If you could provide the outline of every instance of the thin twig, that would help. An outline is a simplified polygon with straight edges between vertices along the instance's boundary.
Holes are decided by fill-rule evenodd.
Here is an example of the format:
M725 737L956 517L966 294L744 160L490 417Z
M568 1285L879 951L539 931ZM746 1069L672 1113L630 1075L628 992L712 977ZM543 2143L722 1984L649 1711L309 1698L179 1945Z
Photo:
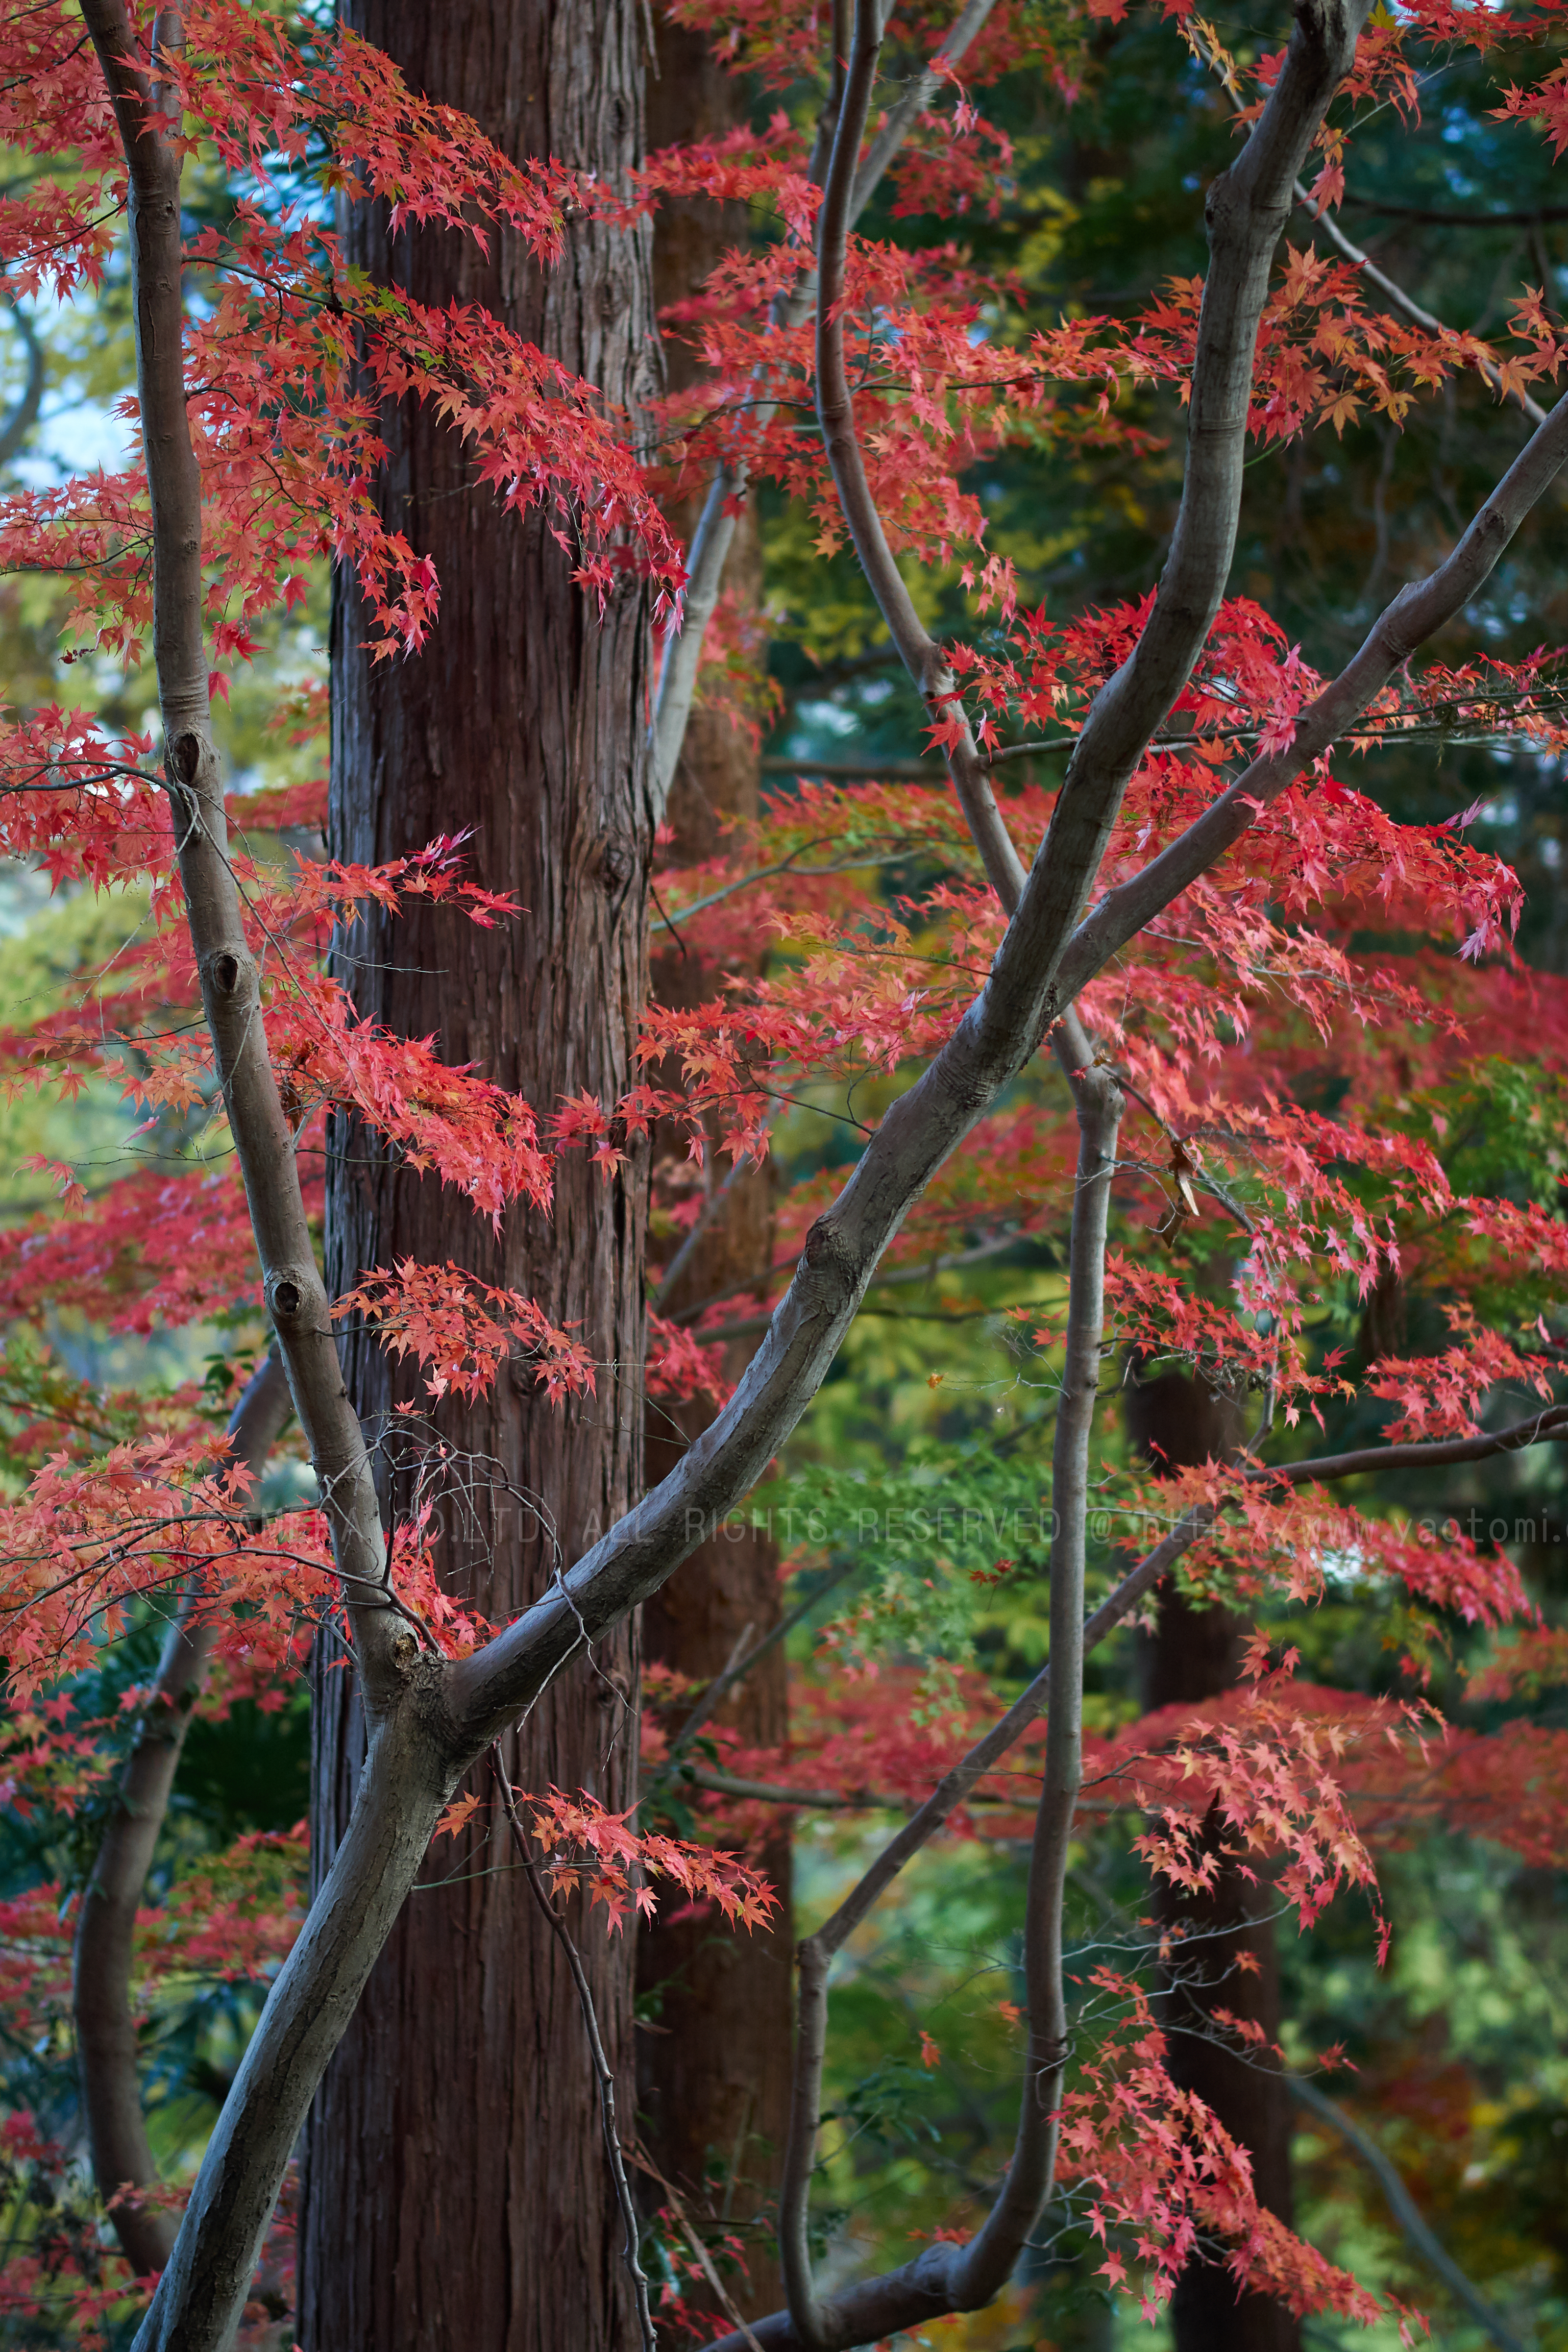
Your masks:
M858 1563L851 1561L840 1565L799 1602L747 1654L732 1661L709 1685L668 1750L664 1764L649 1784L656 1787L666 1777L728 1694L744 1679L765 1654L783 1640L834 1590L854 1572Z
M638 2249L639 2224L626 2177L616 2123L614 2074L605 2054L591 1990L576 1945L548 1895L519 1820L513 1790L496 1745L490 1750L490 1766L500 1790L512 1838L534 1898L563 1950L578 1995L597 2086L605 2142L626 2232L624 2258L632 2284L644 2352L657 2352L657 2337L650 2312L647 2278L641 2266Z
M725 2313L733 2323L752 2352L763 2352L757 2337L724 2286L709 2251L689 2219L679 2192L649 2158L639 2142L629 2150L633 2161L654 2179L668 2197L673 2214L692 2252Z
M1420 306L1348 237L1326 208L1321 210L1304 184L1298 178L1293 190L1297 202L1308 210L1316 228L1320 228L1338 251L1353 265L1411 320L1432 333L1447 334L1454 332L1441 320ZM1502 396L1514 399L1535 426L1546 422L1547 412L1527 392L1506 385L1500 368L1484 357L1476 362L1485 380Z

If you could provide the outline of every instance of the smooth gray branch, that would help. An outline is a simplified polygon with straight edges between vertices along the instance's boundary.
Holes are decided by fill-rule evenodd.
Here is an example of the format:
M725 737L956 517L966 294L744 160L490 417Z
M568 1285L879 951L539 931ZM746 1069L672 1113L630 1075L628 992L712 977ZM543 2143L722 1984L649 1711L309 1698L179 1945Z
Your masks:
M180 151L163 133L158 93L145 79L125 0L81 0L81 11L107 86L127 164L137 385L150 497L153 552L153 646L163 731L165 772L188 923L220 1085L242 1172L267 1305L318 1480L372 1712L402 1697L421 1647L416 1631L385 1592L385 1549L369 1454L342 1378L324 1285L317 1265L300 1188L291 1126L283 1109L263 1026L259 966L248 945L228 844L221 772L212 727L204 627L202 482L187 416L184 372ZM163 10L157 21L159 47L178 44L179 11Z
M743 461L720 463L712 477L687 557L688 583L679 628L670 626L662 649L651 731L650 788L657 820L661 822L684 741L707 630L717 606L725 565L750 477ZM942 78L929 67L921 71L882 127L852 182L846 225L852 227L868 205L919 112L930 100ZM938 52L950 64L956 65L986 21L995 0L968 0ZM817 157L830 148L843 126L842 94L836 39L833 80L818 127ZM794 329L807 316L816 297L816 273L809 270L777 311L775 324ZM763 395L753 411L757 428L765 429L777 405ZM854 173L866 117L862 113L849 169ZM753 383L762 394L765 372L760 368Z
M1105 1070L1090 1066L1076 1067L1071 1076L1080 1135L1069 1256L1069 1303L1062 1391L1054 1432L1050 1581L1050 1656L1043 1679L1047 1713L1045 1764L1032 1848L1024 1932L1029 2048L1013 2156L986 2221L966 2244L932 2246L899 2271L824 2300L816 2294L809 2254L808 2218L826 2041L828 1977L834 1954L875 1897L870 1873L828 1923L799 1947L798 2023L790 2133L780 2199L779 2242L792 2336L808 2352L835 2352L991 2302L1012 2273L1050 2196L1054 2179L1059 2103L1069 2044L1062 1958L1067 1864L1082 1771L1083 1601L1090 1438L1098 1394L1104 1323L1104 1267L1108 1212L1122 1097ZM893 1841L883 1858L882 1885L936 1824L932 1803ZM974 1785L973 1752L948 1783ZM853 60L845 113L855 87Z
M1532 436L1442 565L1424 581L1406 585L1380 616L1354 657L1302 710L1289 749L1258 757L1182 835L1131 879L1110 891L1078 929L1062 961L1058 984L1062 1002L1068 1002L1114 955L1238 842L1264 810L1349 730L1413 653L1479 593L1521 525L1568 460L1568 394L1564 394Z

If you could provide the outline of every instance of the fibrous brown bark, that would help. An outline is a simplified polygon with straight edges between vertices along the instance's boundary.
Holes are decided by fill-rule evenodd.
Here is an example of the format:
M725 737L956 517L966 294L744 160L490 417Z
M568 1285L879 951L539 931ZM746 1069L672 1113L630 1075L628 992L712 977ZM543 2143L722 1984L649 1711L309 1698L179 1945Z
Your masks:
M771 2212L787 2126L791 2023L791 1835L783 1820L756 1857L782 1900L768 1929L747 1936L713 1916L656 1918L639 1928L637 1978L647 2021L637 2043L639 2112L651 2157L693 2208L693 2219L719 2221L745 2244L746 2274L728 2282L736 2305L746 2314L772 2309L782 2293ZM699 1547L643 1611L644 1654L702 1686L772 1629L779 1617L779 1552L764 1532L737 1526ZM729 715L696 704L689 718L666 811L678 864L703 862L720 853L726 820L754 820L759 806L760 747ZM724 1189L682 1269L659 1303L675 1314L737 1286L766 1295L774 1244L772 1171L750 1167L730 1175L710 1157L710 1181ZM658 77L647 89L649 149L720 135L742 117L737 83L718 66L703 36L667 21L658 27ZM654 286L658 309L695 293L726 248L745 234L740 209L694 198L666 205L655 226ZM782 1645L773 1647L714 1715L749 1747L783 1747L787 1735L787 1670ZM723 977L697 950L665 935L652 960L652 990L662 1003L689 1006L715 994ZM647 1478L657 1484L714 1415L700 1398L675 1408L650 1400L647 1425ZM748 505L731 542L722 584L760 604L761 560L754 515ZM664 346L668 383L678 390L698 373L693 352L674 337ZM689 540L697 502L671 519ZM745 1349L731 1345L731 1378L743 1370Z
M1281 2017L1278 1960L1268 1884L1255 1887L1227 1865L1210 1890L1195 1896L1158 1881L1153 1913L1172 1952L1163 2004L1171 2075L1180 2086L1201 2096L1251 2158L1258 2200L1289 2225L1293 2219L1290 2095L1287 2078L1250 2048L1243 2056L1235 2032L1215 2021L1215 2007L1261 2028L1268 2044L1278 2042ZM1144 1704L1150 1710L1214 1699L1237 1683L1244 1622L1226 1608L1198 1608L1168 1585L1160 1594L1156 1630L1144 1645ZM1179 2278L1171 2310L1177 2352L1298 2352L1300 2325L1283 2305L1258 2293L1240 2294L1223 2262L1194 2256ZM1198 1381L1173 1371L1128 1386L1130 1433L1142 1452L1172 1470L1233 1454L1242 1433L1236 1405Z
M440 914L358 924L339 942L339 966L363 1012L525 1097L544 1121L567 1095L614 1100L626 1088L644 988L648 832L641 780L647 609L634 588L599 612L571 582L572 560L541 520L504 515L448 426L409 404L388 415L384 512L438 571L440 619L423 654L373 667L365 614L342 582L334 622L331 848L346 858L381 861L471 828L474 872L527 911L489 931ZM435 1845L319 2095L309 2131L301 2243L300 2340L310 2352L595 2351L631 2340L619 2236L579 2002L563 1959L510 1854L489 1775L478 1770L482 1809L469 1838ZM520 1358L479 1404L430 1409L431 1434L453 1448L437 1506L437 1566L448 1588L500 1621L526 1607L634 1501L640 1475L641 1161L607 1180L581 1155L561 1160L550 1212L513 1205L500 1233L366 1131L338 1121L329 1183L329 1282L340 1293L368 1265L448 1260L534 1297L556 1324L574 1326L599 1365L593 1397L552 1406ZM416 89L466 110L514 158L550 153L622 186L640 151L643 18L635 0L464 0L433 10L406 0L351 0L344 20L394 57ZM634 414L656 382L646 233L573 216L561 265L541 274L516 238L497 236L490 253L446 232L390 238L380 209L357 206L346 225L351 259L425 302L476 301ZM563 1669L505 1747L520 1790L584 1790L617 1811L636 1798L636 1666L629 1625ZM314 1723L314 1853L320 1874L342 1836L365 1748L353 1680L322 1654ZM406 1498L414 1434L393 1410L419 1392L362 1330L349 1333L344 1369L393 1503ZM573 1908L605 2045L630 2113L630 1948Z

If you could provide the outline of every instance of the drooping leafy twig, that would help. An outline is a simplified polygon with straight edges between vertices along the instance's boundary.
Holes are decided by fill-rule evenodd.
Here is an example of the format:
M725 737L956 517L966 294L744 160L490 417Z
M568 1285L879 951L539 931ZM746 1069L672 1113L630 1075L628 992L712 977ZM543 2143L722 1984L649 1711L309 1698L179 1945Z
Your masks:
M1446 333L1445 323L1420 305L1347 236L1326 205L1321 209L1307 188L1298 179L1294 191L1296 201L1309 210L1314 226L1414 323L1433 333ZM1496 365L1482 359L1479 363L1482 375L1502 396L1513 398L1527 417L1537 426L1546 421L1547 411L1522 387L1507 386Z

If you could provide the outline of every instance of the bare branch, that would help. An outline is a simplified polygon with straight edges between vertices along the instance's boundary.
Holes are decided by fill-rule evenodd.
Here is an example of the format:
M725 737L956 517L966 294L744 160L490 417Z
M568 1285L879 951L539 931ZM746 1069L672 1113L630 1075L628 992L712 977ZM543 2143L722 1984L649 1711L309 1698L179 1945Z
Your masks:
M1247 1475L1259 1482L1280 1481L1296 1486L1381 1471L1398 1471L1478 1461L1521 1450L1536 1444L1568 1435L1568 1405L1554 1405L1499 1431L1472 1436L1367 1447L1332 1456L1312 1458L1292 1465L1256 1467Z
M1378 2144L1314 2084L1297 2075L1287 2077L1291 2095L1314 2117L1328 2126L1345 2140L1378 2181L1394 2218L1418 2258L1424 2261L1501 2352L1525 2352L1521 2343L1449 2254L1426 2221L1398 2170Z
M709 2250L691 2221L679 2193L652 2162L640 2145L632 2149L633 2160L662 2188L682 2234L725 2315L733 2320L741 2341L753 2352L762 2352L756 2339L723 2283Z
M792 1788L736 1776L705 1767L689 1768L687 1776L697 1787L737 1800L764 1802L786 1808L841 1811L904 1810L902 1800L864 1789L847 1792Z
M1433 210L1389 203L1347 191L1342 200L1344 205L1382 216L1427 225L1466 227L1511 227L1542 226L1568 221L1568 206L1546 206L1526 211L1470 212Z
M715 470L688 555L688 584L679 632L672 625L663 646L651 731L650 787L656 822L661 821L685 738L705 635L715 608L740 508L750 484L744 464L723 464ZM928 68L921 73L878 135L853 185L847 225L851 226L866 207L920 110L927 104L942 77ZM938 53L949 63L956 65L984 23L995 0L969 0ZM819 125L813 178L840 127L842 86L838 74L840 6L835 8L834 79ZM792 328L803 321L816 297L816 272L807 272L780 310L776 323ZM763 399L755 410L758 427L766 428L775 404ZM849 168L853 172L861 133L858 130Z
M433 1740L416 1706L405 1706L374 1719L349 1826L300 1932L275 1980L209 2142L170 2258L134 2342L133 2352L227 2352L290 2154L319 2083L352 2015L460 1775ZM423 1658L415 1670L431 1696L438 1687L438 1668Z
M943 76L937 68L939 62L952 66L958 62L984 25L995 0L969 0L931 63L915 76L874 137L854 179L849 215L851 227L860 218L919 114L926 109L941 87Z
M1369 0L1298 0L1286 62L1237 162L1211 185L1205 209L1212 259L1205 286L1191 383L1186 462L1182 499L1169 555L1151 613L1132 652L1095 698L1069 763L1037 865L1049 869L1048 913L1072 922L1065 900L1076 891L1079 907L1100 865L1127 782L1190 673L1223 598L1234 549L1242 486L1247 424L1258 331L1274 251L1289 216L1294 184L1335 88L1351 64Z
M874 1897L866 1879L828 1924L799 1947L799 2017L790 2135L780 2200L779 2243L794 2341L815 2352L834 2352L990 2302L1010 2275L1052 2191L1061 2087L1068 2050L1063 1956L1063 1908L1070 1834L1081 1780L1083 1602L1089 1442L1098 1391L1104 1322L1104 1266L1107 1218L1122 1096L1104 1070L1080 1066L1072 1076L1081 1137L1073 1211L1066 1361L1053 1451L1050 1658L1043 1679L1047 1706L1046 1760L1032 1848L1024 1934L1030 2042L1015 2147L1001 2189L983 2227L966 2245L933 2245L897 2273L849 2288L825 2302L816 2295L811 2271L807 2222L826 2040L827 1985L833 1954ZM912 1852L920 1839L913 1822L887 1852Z
M759 1643L732 1660L708 1685L669 1746L665 1761L653 1777L650 1785L657 1786L687 1750L723 1699L746 1678L760 1661L788 1636L826 1597L855 1571L853 1561L835 1570L782 1617ZM748 1625L743 1640L751 1633Z

